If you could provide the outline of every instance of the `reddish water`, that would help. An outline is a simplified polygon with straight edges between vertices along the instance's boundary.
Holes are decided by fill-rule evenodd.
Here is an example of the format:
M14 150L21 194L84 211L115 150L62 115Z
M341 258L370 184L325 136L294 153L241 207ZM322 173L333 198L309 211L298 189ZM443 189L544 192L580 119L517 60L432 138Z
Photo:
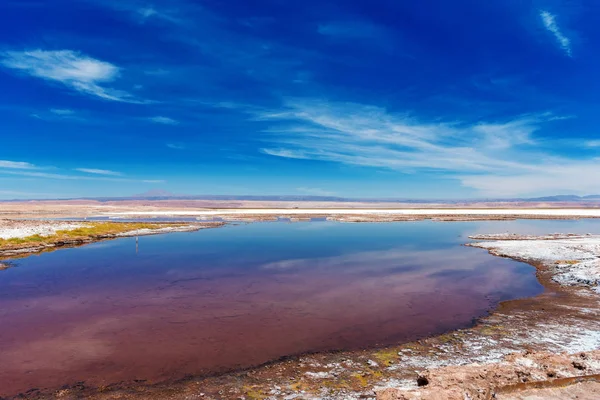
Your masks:
M31 388L55 388L82 380L91 385L103 385L125 380L142 379L156 381L179 378L187 374L203 374L256 365L288 355L325 350L346 349L396 343L468 325L474 317L481 316L500 300L535 294L541 290L530 266L488 256L484 251L460 246L465 240L463 231L474 228L467 224L400 223L396 224L341 224L318 222L297 224L267 223L228 227L197 232L140 238L140 249L136 255L134 239L123 239L16 260L17 267L0 272L0 396L13 395Z

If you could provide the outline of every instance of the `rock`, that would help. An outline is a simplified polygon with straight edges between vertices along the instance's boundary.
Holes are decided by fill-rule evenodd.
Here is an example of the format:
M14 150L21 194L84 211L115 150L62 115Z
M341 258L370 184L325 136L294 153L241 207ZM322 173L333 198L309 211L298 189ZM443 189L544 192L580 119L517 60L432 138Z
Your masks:
M493 394L501 392L505 393L504 388L511 388L511 396L515 395L514 399L520 398L515 391L524 390L533 391L527 386L534 382L548 382L549 378L569 378L600 373L600 349L590 352L571 355L567 354L558 354L542 352L516 353L506 356L502 362L483 366L476 364L443 367L429 370L418 374L417 382L418 388L387 388L377 392L377 400L454 400L475 399L479 400L490 399Z

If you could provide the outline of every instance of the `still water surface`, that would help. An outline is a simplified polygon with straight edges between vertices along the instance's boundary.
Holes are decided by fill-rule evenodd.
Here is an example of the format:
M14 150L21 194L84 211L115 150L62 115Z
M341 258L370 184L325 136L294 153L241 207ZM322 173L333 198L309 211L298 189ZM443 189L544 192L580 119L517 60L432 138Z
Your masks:
M406 341L469 325L503 300L535 295L542 291L532 266L491 256L486 251L462 246L470 234L512 232L533 233L598 231L599 223L592 221L456 222L449 223L417 222L348 224L329 222L285 223L281 222L247 224L193 232L141 237L137 250L135 238L126 238L14 260L16 266L0 273L0 395L11 395L32 388L53 388L80 381L96 386L132 379L156 381L179 378L189 374L215 373L267 362L284 356L309 352L362 348Z

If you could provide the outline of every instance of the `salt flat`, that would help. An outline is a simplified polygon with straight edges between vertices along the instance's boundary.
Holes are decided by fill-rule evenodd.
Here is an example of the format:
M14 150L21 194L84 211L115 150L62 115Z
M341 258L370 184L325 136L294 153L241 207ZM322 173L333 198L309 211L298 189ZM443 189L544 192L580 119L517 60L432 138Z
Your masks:
M345 209L341 208L337 209L287 208L237 208L233 209L186 210L127 211L119 212L106 212L101 215L114 216L208 216L231 215L345 215L411 215L444 216L487 215L518 216L578 217L600 217L600 208L569 208L555 209L491 208L484 209L478 208L467 208L455 209L449 208L393 209L363 209L351 208Z

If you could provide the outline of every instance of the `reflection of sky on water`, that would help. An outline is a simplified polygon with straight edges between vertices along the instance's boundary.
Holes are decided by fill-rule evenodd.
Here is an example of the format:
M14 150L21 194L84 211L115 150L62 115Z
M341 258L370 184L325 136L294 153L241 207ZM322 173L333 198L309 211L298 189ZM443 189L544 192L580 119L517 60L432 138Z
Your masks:
M537 230L593 231L600 224L559 221L467 222L449 223L423 221L419 222L349 224L326 222L300 223L255 223L187 233L140 237L137 254L135 238L127 238L15 260L18 267L0 272L0 382L13 382L13 388L63 384L92 377L98 385L126 379L164 379L261 363L286 355L309 351L365 347L412 339L467 325L500 300L533 295L541 290L531 266L490 256L484 250L461 246L469 234L501 232L505 229L527 233Z

